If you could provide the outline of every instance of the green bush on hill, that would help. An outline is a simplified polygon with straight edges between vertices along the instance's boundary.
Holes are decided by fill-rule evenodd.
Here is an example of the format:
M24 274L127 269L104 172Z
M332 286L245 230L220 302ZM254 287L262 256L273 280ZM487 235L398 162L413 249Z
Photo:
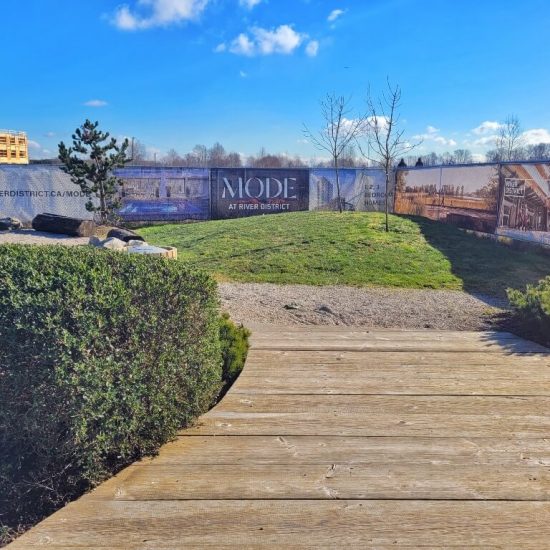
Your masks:
M216 284L207 274L189 269L179 262L85 248L0 246L0 450L0 525L15 527L35 522L126 464L155 450L210 407L222 388L222 346L226 363L223 368L234 377L243 361L243 340L236 340L229 319L220 320Z
M542 280L536 285L527 285L525 292L512 289L508 291L508 296L517 318L525 335L546 345L550 345L550 275Z

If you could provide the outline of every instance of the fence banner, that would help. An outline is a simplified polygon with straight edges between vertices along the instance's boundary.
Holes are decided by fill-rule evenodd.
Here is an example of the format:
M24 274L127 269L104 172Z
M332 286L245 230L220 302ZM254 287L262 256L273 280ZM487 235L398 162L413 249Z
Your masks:
M549 211L550 207L550 163L525 163L523 164L503 164L501 169L503 185L502 189L497 234L507 236L515 239L531 241L550 245Z
M164 221L205 220L210 216L209 170L198 168L142 167L125 167L114 171L115 175L123 180L123 185L121 191L122 206L118 213L122 220L135 222Z
M385 211L385 173L379 169L343 169L339 170L340 193L343 209L351 211ZM310 173L310 179L309 210L338 210L338 204L336 178L336 171L332 169L313 169ZM393 176L388 192L388 202L389 210L393 212L394 194Z
M76 217L83 219L92 219L94 214L86 210L85 205L87 200L79 187L72 182L69 176L57 166L45 165L0 165L0 217L10 216L21 220L25 225L29 225L34 217L39 214L46 213Z
M486 165L434 167L407 169L400 169L396 173L395 209L396 213L419 215L435 220L452 223L460 227L493 233L496 229L499 192L499 164Z
M229 168L227 169L213 169L211 173L212 191L211 190L212 218L219 219L307 210L309 203L309 169L291 169Z

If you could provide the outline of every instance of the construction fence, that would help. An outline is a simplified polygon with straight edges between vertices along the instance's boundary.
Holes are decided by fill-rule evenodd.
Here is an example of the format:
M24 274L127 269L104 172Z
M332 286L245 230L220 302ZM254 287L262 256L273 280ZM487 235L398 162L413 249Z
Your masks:
M550 162L524 162L430 167L400 168L394 172L386 194L386 179L383 170L371 168L339 170L340 198L342 209L350 211L384 211L387 199L389 210L401 214L416 215L486 233L550 245ZM184 168L176 167L126 167L113 172L123 181L120 191L121 208L118 214L124 222L175 222L229 218L309 210L338 210L338 197L335 171L331 169ZM38 213L47 212L89 219L94 215L85 209L86 199L81 191L57 165L0 165L0 217L13 216L28 225Z

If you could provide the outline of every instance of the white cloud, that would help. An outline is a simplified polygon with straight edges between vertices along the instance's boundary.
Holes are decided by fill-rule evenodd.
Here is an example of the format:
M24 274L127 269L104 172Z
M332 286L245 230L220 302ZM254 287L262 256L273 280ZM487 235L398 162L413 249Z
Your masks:
M254 7L262 2L262 0L239 0L239 5L246 8L250 10L254 8Z
M44 136L50 138L55 137L55 132L51 131L49 131L45 133Z
M146 8L149 14L145 16L135 12L126 4L119 7L116 11L112 19L113 24L119 29L129 31L141 30L154 27L166 26L184 21L196 19L205 9L210 0L137 0L135 7Z
M540 128L538 129L533 129L523 132L522 137L526 145L536 145L540 143L550 143L550 131L546 129Z
M93 100L86 101L83 105L90 107L95 107L97 108L107 106L108 104L106 101L98 99L91 99Z
M458 144L454 139L450 138L446 138L440 135L440 130L434 126L428 125L426 129L425 133L415 135L413 138L415 140L421 140L424 142L430 142L446 147L454 147L458 145Z
M241 70L239 73L240 77L245 78L249 77L248 76L248 75L245 71Z
M335 9L331 11L331 12L327 18L327 19L329 22L333 22L345 13L345 11L341 9Z
M290 25L283 25L271 30L258 27L253 27L249 30L250 36L246 33L242 33L232 41L229 47L229 51L235 54L248 56L278 54L292 54L304 41L307 37L306 35L295 31Z
M30 140L29 138L28 143L28 147L31 149L39 150L42 149L42 148L41 144L34 140Z
M227 48L226 44L224 43L220 43L215 47L214 52L217 53L225 52Z
M253 56L255 53L255 45L249 38L246 34L242 33L231 42L229 49L232 53L240 55Z
M503 126L500 123L495 121L484 121L477 127L471 130L475 135L483 135L493 133Z
M479 153L473 153L472 156L472 161L475 162L484 162L488 159L486 159L486 155Z
M311 40L307 45L305 50L307 55L310 57L314 57L318 54L319 48L319 42L315 40Z

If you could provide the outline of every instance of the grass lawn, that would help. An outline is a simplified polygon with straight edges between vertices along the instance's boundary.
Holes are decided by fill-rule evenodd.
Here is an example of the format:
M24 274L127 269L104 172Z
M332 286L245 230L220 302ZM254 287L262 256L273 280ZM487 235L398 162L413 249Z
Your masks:
M383 215L376 213L301 212L192 224L154 226L141 229L140 233L151 244L176 246L181 260L193 266L205 269L221 281L261 282L322 285L335 284L416 288L457 289L503 296L507 287L521 288L550 274L550 257L531 251L522 251L468 235L454 227L421 218L390 216L390 233L383 232Z

